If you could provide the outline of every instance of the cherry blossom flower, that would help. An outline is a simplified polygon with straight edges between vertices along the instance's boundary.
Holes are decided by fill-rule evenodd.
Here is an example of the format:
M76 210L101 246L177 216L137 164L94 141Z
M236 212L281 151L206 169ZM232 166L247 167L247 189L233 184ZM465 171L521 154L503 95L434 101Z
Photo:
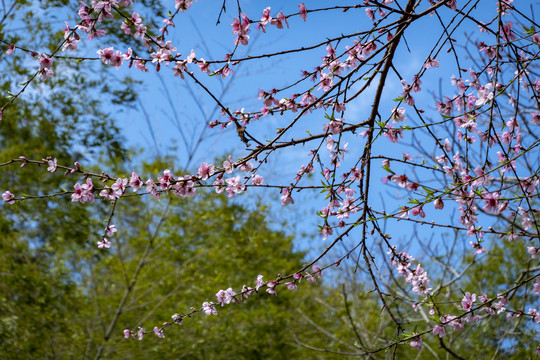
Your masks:
M133 172L132 173L131 178L129 182L129 186L131 187L133 192L135 192L143 186L143 183L141 179L137 173Z
M117 232L117 229L115 225L110 225L105 228L105 230L106 236L111 237Z
M254 175L256 176L253 176L251 180L252 180L252 184L257 186L262 185L262 184L264 180L263 176L259 175Z
M264 285L263 275L259 275L257 276L256 285L256 291L258 291L260 287Z
M428 57L428 58L424 64L424 68L427 69L432 68L430 67L437 68L439 67L439 60L434 59L430 57Z
M419 351L421 350L422 346L422 338L421 336L417 336L410 342L410 346L414 347L415 348ZM415 333L412 334L416 335Z
M47 170L48 171L52 173L54 173L57 169L57 159L55 158L52 160L47 160L48 165Z
M468 292L467 291L464 297L461 302L461 307L462 305L463 310L468 311L471 309L472 305L476 300L476 294L472 294L472 295Z
M41 55L43 56L38 57L38 60L40 64L40 70L41 74L40 78L43 82L44 81L49 77L50 77L54 76L54 72L51 68L53 64L53 60L48 56L44 54Z
M444 327L438 324L436 325L435 325L432 331L434 335L438 335L441 339L445 334L445 330Z
M15 196L9 191L5 191L2 195L2 199L6 202L10 204L14 204L15 202Z
M277 284L275 281L270 281L266 283L267 287L266 292L270 294L274 294L277 295L276 289L275 288Z
M16 49L15 45L11 44L8 47L8 48L5 53L6 55L10 55L14 54Z
M192 3L193 0L175 0L175 8L183 12L187 11L191 7Z
M139 327L137 334L138 338L139 341L143 339L144 335L144 331L143 328Z
M154 327L153 331L159 339L160 338L164 338L165 336L163 332L163 329L161 329L156 326L157 327Z
M104 238L102 240L97 242L98 248L100 249L104 248L107 249L111 247L111 243L108 239Z
M288 28L289 26L289 25L287 20L284 14L280 11L275 19L271 19L270 23L273 25L274 25L279 29L283 29L283 23L284 21L287 25Z
M307 11L304 3L302 3L298 5L299 11L299 16L305 21L306 21L307 13Z
M536 125L540 125L540 112L532 112L531 115L531 120L532 124Z
M482 106L493 99L494 95L492 90L492 86L491 84L487 84L477 91L478 97L478 98L475 103L475 106L480 107Z
M235 176L237 177L226 179L225 181L227 184L226 190L228 194L228 197L232 197L235 195L234 194L243 192L245 189L245 187L242 182L240 178L240 176Z
M290 193L290 189L286 188L287 189L283 189L283 194L281 197L281 203L282 205L286 205L290 203L294 205L294 201Z
M217 315L217 311L215 308L214 304L211 302L204 302L202 306L202 308L203 312L207 315Z
M207 179L215 173L214 165L212 164L209 165L205 162L203 162L200 166L198 172L197 171L197 176L201 178L201 180L205 180Z
M394 124L395 123L402 122L406 120L405 112L405 108L400 107L400 108L393 107L392 109L392 113L391 118Z
M87 202L94 203L93 186L91 178L87 178L86 183L82 185L80 183L76 183L74 186L75 191L72 195L71 200L73 202L77 202L83 203Z

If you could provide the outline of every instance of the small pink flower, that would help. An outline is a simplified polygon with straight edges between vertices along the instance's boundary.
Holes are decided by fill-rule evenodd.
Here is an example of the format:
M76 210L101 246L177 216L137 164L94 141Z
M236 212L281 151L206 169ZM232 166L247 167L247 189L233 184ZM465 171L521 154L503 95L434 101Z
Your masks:
M217 315L217 311L215 308L214 304L210 302L204 302L202 306L202 308L203 312L207 315Z
M256 282L256 290L257 292L259 288L264 285L263 275L258 275Z
M254 175L256 176L252 177L252 184L258 186L258 185L262 185L264 179L263 176L259 175Z
M461 302L462 308L467 311L471 309L472 305L476 300L476 294L472 294L472 295L468 292L467 291L464 297Z
M415 348L420 351L422 347L422 338L421 336L417 336L417 337L413 339L410 343L410 347L411 346Z
M158 338L164 338L165 336L162 329L158 328L159 327L154 327L153 332L154 330L154 332Z
M392 113L391 118L393 123L396 123L405 121L406 119L405 113L406 109L402 107L398 108L394 107L392 109Z
M6 202L10 204L14 204L15 202L14 198L16 197L9 191L5 191L2 195L2 199Z
M438 335L441 339L445 334L445 330L443 326L439 325L435 325L432 332L433 332L434 335Z
M317 265L313 265L312 269L314 273L318 278L322 278L322 271Z
M133 192L135 192L144 185L139 175L134 172L132 172L132 174L129 184L132 188Z
M107 249L111 247L111 245L110 241L107 240L109 239L103 238L103 240L97 242L98 248L100 249L105 248Z
M286 284L288 289L291 290L297 290L297 285L293 282L287 282Z
M106 236L111 237L117 232L117 229L115 225L110 225L105 228Z
M286 205L289 203L294 204L294 201L290 194L290 188L289 190L288 188L283 190L283 194L281 197L281 203L282 205Z
M284 14L280 11L277 16L276 18L270 20L271 24L276 26L279 29L283 29L283 23L284 21L287 25L288 28L289 26L289 25L286 18Z
M48 160L48 166L47 171L54 173L57 169L57 160L55 157L54 160Z
M16 50L15 45L11 44L8 48L5 53L7 55L12 55L15 51Z
M298 5L299 11L299 16L305 21L306 21L307 13L307 11L304 3L302 3Z
M424 65L425 70L426 69L429 69L431 67L438 68L439 66L439 60L434 59L430 57L429 56Z
M266 284L267 286L266 292L270 294L276 294L277 296L277 293L275 289L275 286L278 284L274 281L270 281Z
M197 173L197 176L201 178L201 180L205 180L207 179L215 173L214 167L213 163L209 165L205 162L201 164Z

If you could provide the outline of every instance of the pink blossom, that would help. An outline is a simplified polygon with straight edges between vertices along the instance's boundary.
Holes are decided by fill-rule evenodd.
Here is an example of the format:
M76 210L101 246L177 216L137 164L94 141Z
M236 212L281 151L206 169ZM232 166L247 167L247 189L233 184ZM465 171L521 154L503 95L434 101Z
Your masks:
M264 285L263 275L259 275L257 276L256 285L256 290L257 292L259 288Z
M289 25L286 18L283 13L283 12L280 11L275 19L271 19L270 23L273 25L274 25L279 29L283 29L283 23L284 21L287 25L288 28L289 26Z
M202 308L203 312L207 315L217 315L217 311L215 308L214 304L211 302L204 302L202 306Z
M277 295L276 289L275 288L277 284L275 281L270 281L266 283L267 287L266 292L270 294L275 294Z
M302 3L298 5L299 11L299 16L305 21L306 21L307 13L307 11L304 3Z
M91 178L87 178L86 183L83 185L79 184L81 183L76 183L74 186L75 191L72 195L71 201L74 202L79 202L83 203L87 202L94 203L93 186Z
M47 160L48 166L47 171L54 173L57 169L57 159L55 158L52 160Z
M129 184L131 187L133 192L135 192L144 185L139 175L134 172L132 172L131 178Z
M437 324L437 325L434 326L433 331L432 331L434 335L438 335L441 339L445 334L445 330L443 326Z
M410 346L414 347L415 348L419 351L421 350L422 346L422 338L421 336L417 336L410 342Z
M467 291L464 297L461 302L461 307L462 305L463 310L468 311L471 309L472 305L476 300L476 294L472 294L472 295L468 292Z
M228 194L228 197L233 197L235 193L240 193L244 191L245 187L242 182L239 175L236 177L227 179L224 181L228 184L226 190Z
M126 189L127 183L128 185L128 180L127 178L123 179L122 178L118 178L116 182L111 186L111 190L114 192L114 196L117 198L121 197L124 193Z
M294 201L290 193L290 189L287 188L283 190L283 194L281 197L281 203L282 205L286 205L289 203L294 204Z
M329 225L325 225L320 229L320 234L323 236L323 240L326 240L328 236L333 234L333 229Z
M343 119L341 118L337 118L330 120L329 124L324 124L323 129L325 131L333 133L331 134L336 134L340 133L343 127Z
M373 9L368 7L368 8L365 9L366 17L367 15L369 19L373 21L375 20L374 10Z
M110 248L111 244L109 240L105 238L103 238L103 240L97 242L98 248L100 249L104 248L106 249Z
M499 200L498 200L500 196L498 192L490 193L486 191L482 191L482 197L485 203L485 205L483 209L488 212L493 212L497 213L498 211L499 204Z
M5 53L6 55L10 55L14 54L16 49L15 45L11 44L8 48Z
M117 229L115 225L110 225L105 228L105 230L106 236L111 237L117 232Z
M165 336L163 332L163 329L157 328L159 327L154 327L153 331L159 339L160 338L164 338Z
M6 202L10 204L14 204L15 202L15 196L9 191L5 191L2 195L2 199Z
M126 339L130 337L131 335L131 331L129 329L125 329L124 331L123 329L124 336Z
M392 113L391 118L394 124L395 123L402 122L406 120L405 112L405 108L400 107L400 108L393 107L392 109Z
M139 341L143 339L144 335L144 331L143 328L139 327L137 334L138 338Z
M425 70L426 69L429 69L430 67L437 68L439 67L439 60L434 59L430 57L429 56L424 65Z
M256 27L258 28L264 32L266 32L266 28L265 27L268 23L272 21L272 17L270 16L270 12L271 8L269 7L268 7L264 9L263 12L259 25Z
M40 64L40 70L41 74L40 78L43 82L44 81L49 77L50 77L54 76L54 72L51 69L53 62L51 58L44 54L42 54L42 56L37 58Z
M223 163L223 166L225 170L226 173L232 173L233 170L235 165L232 159L231 155L230 154L227 161L226 159Z
M478 98L475 103L475 106L480 107L482 106L493 99L494 95L491 84L487 84L477 91L478 97Z
M209 165L205 162L201 164L197 173L197 176L201 178L201 180L205 180L207 179L215 173L214 165L212 164Z
M298 287L297 286L294 282L287 282L286 284L288 289L291 290L297 290Z
M193 0L175 0L175 8L183 12L187 11L191 7L192 3Z
M434 205L435 209L442 210L444 207L444 203L441 198L437 198L434 202Z
M322 271L317 265L313 265L312 268L313 272L318 278L322 278Z
M262 185L264 179L263 176L259 175L254 175L256 176L253 176L251 180L252 180L252 184L258 186L258 185Z
M532 112L531 115L531 120L532 124L536 125L540 125L540 112Z
M216 297L219 304L222 306L225 304L229 304L235 300L234 298L237 294L231 289L233 288L229 288L226 290L219 290L217 294L216 292Z
M242 21L235 17L232 25L231 23L232 29L232 33L238 35L234 42L235 45L243 44L241 45L247 45L248 43L249 35L248 37L250 23L249 19L246 14L241 14Z

